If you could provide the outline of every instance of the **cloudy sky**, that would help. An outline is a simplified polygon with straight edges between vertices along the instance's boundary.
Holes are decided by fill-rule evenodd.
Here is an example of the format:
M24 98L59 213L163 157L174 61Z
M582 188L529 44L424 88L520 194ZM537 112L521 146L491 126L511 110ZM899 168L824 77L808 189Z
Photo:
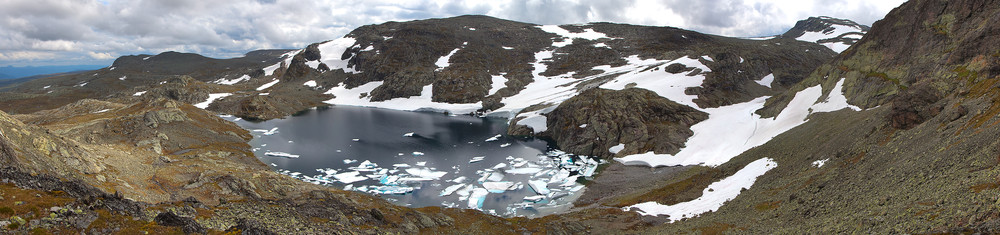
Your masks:
M109 64L118 56L134 54L154 54L165 51L193 52L219 58L238 56L250 50L274 48L300 48L311 43L341 37L358 26L385 22L479 14L538 24L565 24L602 21L646 25L672 26L713 34L744 37L778 34L791 27L797 20L820 15L851 19L868 26L904 1L900 0L616 0L494 0L487 1L447 0L242 0L217 1L197 0L1 0L0 5L0 66L92 64Z

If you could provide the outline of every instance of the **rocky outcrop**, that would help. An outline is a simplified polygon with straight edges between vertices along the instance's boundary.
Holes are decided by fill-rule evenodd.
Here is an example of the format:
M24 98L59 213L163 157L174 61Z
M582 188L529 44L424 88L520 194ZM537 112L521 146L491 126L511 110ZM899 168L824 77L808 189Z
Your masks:
M546 114L548 127L547 132L555 141L561 150L584 155L610 158L616 155L608 150L614 146L624 144L623 148L616 153L620 156L639 153L654 152L660 154L675 154L693 133L690 126L708 118L707 114L687 106L676 103L647 90L634 88L619 91L600 89L591 89L562 103L558 108Z

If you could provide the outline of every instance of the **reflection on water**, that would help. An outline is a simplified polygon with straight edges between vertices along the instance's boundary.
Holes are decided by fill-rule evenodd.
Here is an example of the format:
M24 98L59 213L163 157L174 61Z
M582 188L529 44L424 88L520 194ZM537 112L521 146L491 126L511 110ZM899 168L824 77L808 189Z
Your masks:
M549 144L541 140L512 138L500 135L506 131L508 120L465 116L453 116L437 113L410 112L360 107L338 106L301 113L289 118L255 123L224 116L251 131L255 137L250 143L259 159L282 173L314 183L379 195L398 204L412 207L443 206L459 208L480 208L484 211L503 216L541 215L565 210L584 187L576 181L592 175L598 163L585 157L573 157L551 149Z

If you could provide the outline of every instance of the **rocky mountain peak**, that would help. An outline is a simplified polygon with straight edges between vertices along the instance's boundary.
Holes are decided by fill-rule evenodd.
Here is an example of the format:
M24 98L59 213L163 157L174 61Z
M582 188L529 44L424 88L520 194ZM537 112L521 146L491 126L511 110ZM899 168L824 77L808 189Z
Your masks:
M822 44L839 53L845 50L858 41L870 30L870 26L859 24L851 20L822 16L817 17L810 17L804 20L799 21L790 29L783 34L778 36L780 38L787 38L818 43Z

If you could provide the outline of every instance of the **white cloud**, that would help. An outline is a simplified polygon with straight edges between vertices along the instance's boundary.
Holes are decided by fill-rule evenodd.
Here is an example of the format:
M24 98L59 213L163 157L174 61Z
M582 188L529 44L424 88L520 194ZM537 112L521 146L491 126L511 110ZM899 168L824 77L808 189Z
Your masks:
M8 58L32 50L34 55L59 54L64 58L106 58L102 55L95 57L90 52L99 51L117 55L161 52L167 50L180 50L218 57L236 55L255 49L282 48L299 48L311 43L337 38L362 25L396 21L447 17L469 14L483 14L511 20L542 24L565 24L601 21L622 23L679 27L714 34L733 36L755 36L779 33L805 17L823 15L853 19L863 24L871 24L904 0L871 1L853 0L629 0L612 1L582 0L497 0L493 1L425 0L421 1L401 0L238 0L228 1L170 0L3 0L0 6L0 52Z
M87 52L87 55L92 58L95 59L99 60L103 60L116 59L111 54L107 53L101 53L91 52Z
M0 52L0 61L21 61L25 60L29 61L45 59L50 59L56 56L56 54L48 52L26 51L13 51L9 52Z

